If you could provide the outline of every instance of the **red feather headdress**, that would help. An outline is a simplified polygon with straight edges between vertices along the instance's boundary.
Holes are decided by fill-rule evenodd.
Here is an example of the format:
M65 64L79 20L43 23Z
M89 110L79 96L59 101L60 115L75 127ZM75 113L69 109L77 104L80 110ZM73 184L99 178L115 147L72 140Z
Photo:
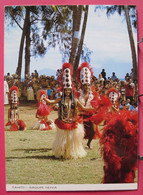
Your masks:
M74 92L75 90L75 89L73 85L73 68L71 64L69 63L64 63L62 67L62 73L59 77L59 81L61 84L61 86L59 90L63 91L64 88L68 88L68 87L73 89Z
M17 87L13 85L10 89L9 92L10 96L12 92L14 89L18 94L18 88Z
M117 98L115 102L117 102L119 98L119 92L114 88L110 88L107 92L107 94L106 95L110 98L109 96L111 95L108 95L112 92L116 93L118 97ZM114 98L114 97L113 96L113 98ZM110 99L110 100L111 100L112 99Z
M48 97L46 91L42 90L40 92L39 99L43 94L46 95L47 99Z
M18 95L18 88L17 87L13 85L10 89L9 92L10 105L12 103L18 103L17 98L17 97L11 97L12 92L15 91L16 91L16 96ZM16 99L15 100L15 98L16 98Z
M83 63L78 67L76 71L76 75L77 81L81 83L82 86L81 77L81 70L82 72L83 68L87 67L85 68L88 68L91 74L90 78L91 76L90 81L90 83L93 76L93 71L89 64L86 62L85 62Z
M112 92L116 92L118 95L119 98L119 92L114 88L110 88L107 92L106 96L107 95L109 98L109 93Z

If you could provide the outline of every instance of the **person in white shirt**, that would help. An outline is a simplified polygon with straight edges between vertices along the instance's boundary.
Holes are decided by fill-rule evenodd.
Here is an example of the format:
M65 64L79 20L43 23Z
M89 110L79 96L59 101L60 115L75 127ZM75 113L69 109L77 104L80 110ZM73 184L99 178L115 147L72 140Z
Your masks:
M9 104L8 93L9 95L9 88L8 84L6 80L6 78L4 78L4 104Z

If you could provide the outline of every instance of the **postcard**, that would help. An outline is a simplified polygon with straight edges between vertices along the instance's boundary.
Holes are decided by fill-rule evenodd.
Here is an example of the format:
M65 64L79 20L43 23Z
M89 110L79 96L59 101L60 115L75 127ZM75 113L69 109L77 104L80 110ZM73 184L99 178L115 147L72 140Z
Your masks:
M137 158L138 150L138 65L137 42L137 13L136 6L129 5L22 5L16 5L12 6L5 6L4 13L4 106L5 142L6 191L96 191L119 190L138 190L138 162Z

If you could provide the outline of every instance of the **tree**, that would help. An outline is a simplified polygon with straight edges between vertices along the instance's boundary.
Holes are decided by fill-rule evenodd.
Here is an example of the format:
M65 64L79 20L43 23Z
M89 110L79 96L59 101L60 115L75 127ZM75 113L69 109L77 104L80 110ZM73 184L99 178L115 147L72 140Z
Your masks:
M81 19L83 7L82 5L74 5L73 8L73 26L72 33L73 31L72 38L72 44L70 56L69 62L74 66L76 54L78 44L79 40L79 34L81 22Z
M27 23L26 28L26 34L25 32L26 40L25 55L25 78L26 76L26 75L30 75L30 25L31 27L30 20L30 7L26 7L26 25Z
M132 29L132 25L135 29L137 28L136 15L136 10L135 6L122 6L115 5L111 6L106 6L107 12L108 17L110 14L114 14L116 11L120 16L123 12L125 15L127 26L129 37L130 44L131 48L132 57L133 71L133 79L137 79L138 66L137 63L137 56L135 46L133 35Z
M22 31L22 34L20 44L19 52L18 61L18 65L16 71L17 75L21 78L22 62L23 53L24 43L26 28L26 19L24 22L23 29L20 24L21 23L21 19L23 15L23 8L21 7L17 7L13 6L15 7L11 6L12 7L7 6L9 7L5 7L5 17L6 19L10 19L10 23L12 27L15 24L15 22Z
M63 56L63 60L70 61L74 66L76 55L77 57L77 50L80 57L80 53L81 54L87 19L87 13L85 10L85 16L81 39L79 44L79 37L75 37L76 33L74 33L79 31L81 24L81 19L82 13L84 6L67 6L16 6L6 7L5 16L9 19L11 24L16 24L22 31L20 44L19 51L18 63L16 71L19 76L21 76L22 62L23 51L25 51L25 76L30 73L30 58L32 57L43 56L50 47L54 47L59 46L59 49ZM77 67L79 62L76 61ZM84 47L86 51L86 46L84 46ZM25 45L25 50L23 49ZM23 27L20 25L23 24Z
M81 35L78 48L75 59L74 68L73 69L74 75L73 73L74 77L76 74L75 74L77 67L78 67L81 54L83 46L84 39L86 28L87 23L88 13L89 6L87 4L85 8L84 19L82 29Z
M26 17L24 23L23 27L21 39L20 43L19 54L18 59L18 63L16 71L16 75L17 74L20 79L21 77L22 67L22 63L23 53L24 43L26 31L27 21L26 23L27 19Z
M36 48L37 51L33 54L36 55L37 53L40 55L41 55L45 52L46 48L44 47L43 46L42 38L40 38L38 30L37 31L38 27L37 27L39 23L36 21L40 21L41 23L40 15L42 15L41 12L41 6L12 6L8 7L5 7L5 18L10 21L10 25L13 26L15 23L22 31L20 43L18 59L18 64L16 69L16 73L17 73L19 77L21 77L22 63L23 54L24 46L24 42L25 44L25 75L30 73L30 59L32 50L31 47L31 42L35 44L33 44L34 46L37 44L38 45ZM22 28L21 23L23 23L23 27ZM32 35L30 38L30 34L33 34ZM41 50L42 47L42 52ZM31 32L32 29L32 33ZM33 38L34 36L34 40Z
M128 32L129 36L130 43L132 55L133 69L133 79L137 79L138 72L137 63L137 59L135 45L133 35L131 23L129 12L128 6L125 5L124 7L126 19Z

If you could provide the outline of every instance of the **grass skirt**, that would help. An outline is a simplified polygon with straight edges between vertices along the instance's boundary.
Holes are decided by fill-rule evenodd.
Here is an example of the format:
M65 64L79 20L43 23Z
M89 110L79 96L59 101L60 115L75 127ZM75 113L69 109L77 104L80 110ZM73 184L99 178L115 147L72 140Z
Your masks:
M83 146L82 143L84 136L84 131L83 124L78 124L76 129L70 130L64 130L57 127L56 137L54 142L53 145L53 149L54 155L56 158L73 159L81 158L85 156L86 156L86 151L85 151Z

